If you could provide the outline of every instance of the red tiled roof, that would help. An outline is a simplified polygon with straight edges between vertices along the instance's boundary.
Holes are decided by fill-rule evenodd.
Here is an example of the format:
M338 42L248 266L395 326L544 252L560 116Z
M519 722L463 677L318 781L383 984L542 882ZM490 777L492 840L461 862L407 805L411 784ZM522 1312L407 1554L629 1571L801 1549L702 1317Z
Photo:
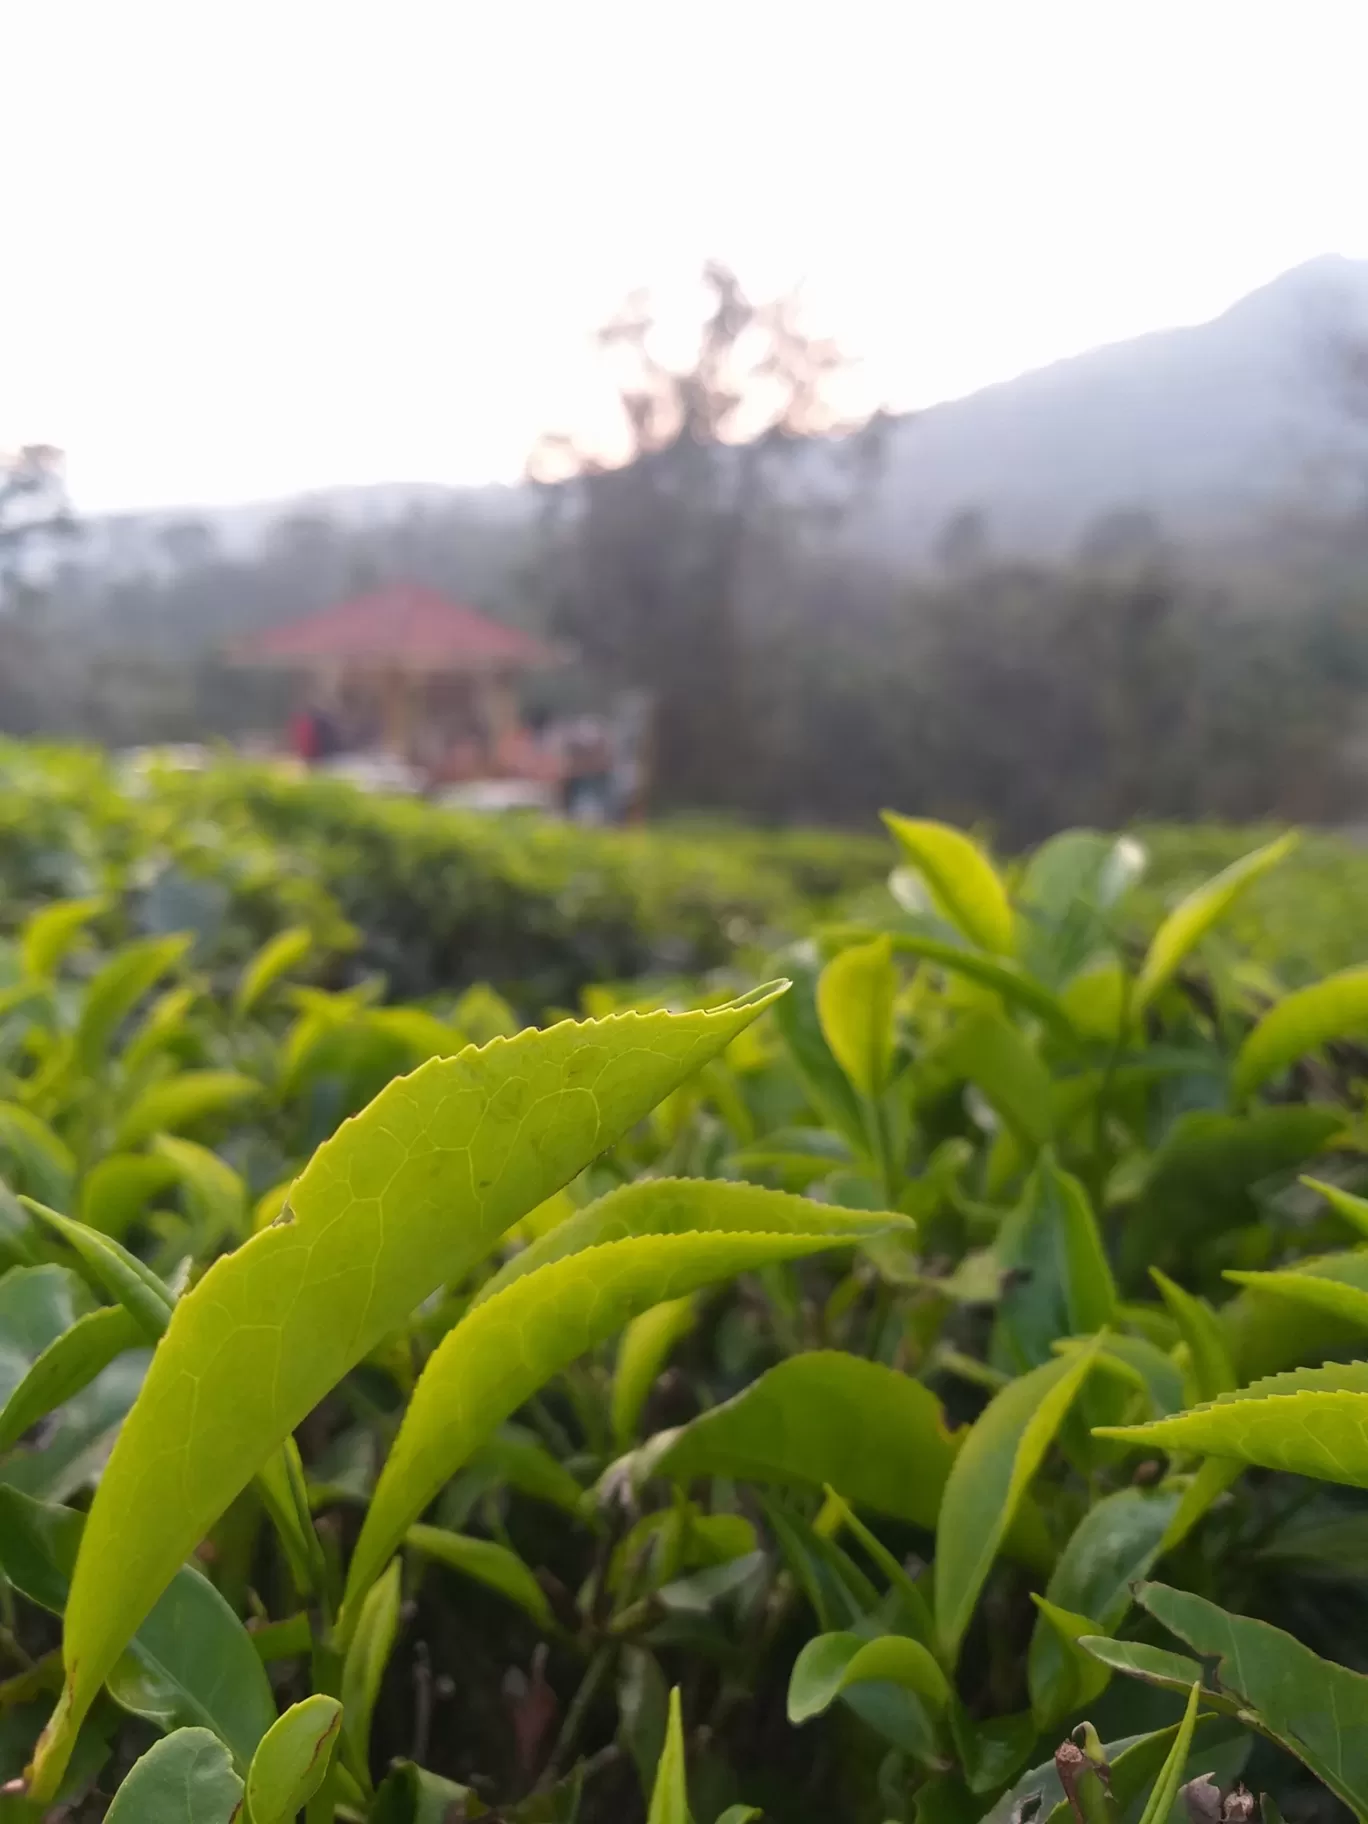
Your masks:
M247 663L307 665L316 661L367 663L425 670L455 670L537 666L556 662L556 652L533 636L485 617L418 585L397 585L364 595L266 631L238 645L234 656Z

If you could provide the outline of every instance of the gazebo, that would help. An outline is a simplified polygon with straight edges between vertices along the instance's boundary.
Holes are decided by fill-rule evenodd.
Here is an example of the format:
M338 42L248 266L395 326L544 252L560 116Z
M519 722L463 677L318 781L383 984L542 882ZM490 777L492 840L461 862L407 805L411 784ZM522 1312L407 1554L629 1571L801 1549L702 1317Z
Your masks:
M267 630L239 644L229 656L236 664L298 673L313 699L337 717L348 749L388 755L420 770L433 784L480 779L547 779L555 768L520 723L516 685L525 674L564 662L561 653L531 635L485 617L424 587L404 583L380 589Z

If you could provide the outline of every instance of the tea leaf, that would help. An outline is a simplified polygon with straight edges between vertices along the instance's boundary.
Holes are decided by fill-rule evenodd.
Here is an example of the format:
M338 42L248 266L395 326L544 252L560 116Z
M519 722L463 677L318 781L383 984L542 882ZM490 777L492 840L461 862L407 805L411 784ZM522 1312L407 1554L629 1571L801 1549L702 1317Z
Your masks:
M939 1712L950 1701L951 1690L944 1674L926 1647L909 1637L890 1635L869 1639L853 1633L822 1634L808 1641L799 1654L790 1677L787 1708L790 1722L800 1724L825 1711L849 1687L864 1682L885 1682L901 1685Z
M210 1726L228 1745L244 1770L258 1742L275 1719L275 1703L252 1639L218 1591L198 1571L182 1566L109 1676L109 1692L121 1706L167 1730L188 1724ZM32 1499L14 1489L0 1487L0 1558L8 1578L30 1600L58 1615L64 1609L86 1517L71 1509Z
M688 1803L682 1722L679 1690L676 1686L670 1693L665 1742L658 1765L646 1824L692 1824Z
M191 944L190 936L178 935L140 940L117 951L92 979L86 991L74 1039L75 1058L85 1070L94 1070L101 1062L120 1024L155 983L184 956Z
M1191 1686L1186 1709L1177 1734L1141 1816L1140 1824L1166 1824L1182 1781L1194 1730L1201 1696L1200 1679Z
M296 926L284 929L268 940L244 968L234 996L234 1011L240 1019L252 1013L279 979L288 973L307 956L313 947L312 935L308 928Z
M343 1714L342 1704L335 1698L317 1693L294 1705L276 1720L259 1745L252 1760L247 1779L247 1806L251 1824L292 1824L325 1777Z
M888 938L882 937L841 950L823 969L817 985L817 1008L822 1031L830 1050L857 1091L874 1100L886 1085L894 1051L893 1013L898 984Z
M950 1470L937 1523L935 1610L937 1631L947 1662L954 1662L981 1589L1012 1519L1070 1405L1094 1365L1101 1340L1099 1336L1073 1354L1040 1366L1001 1389L975 1423Z
M196 1727L179 1729L153 1746L136 1763L120 1787L106 1815L106 1824L232 1824L238 1817L244 1794L243 1782L233 1770L228 1752L210 1730Z
M639 1473L664 1475L682 1483L704 1476L718 1475L789 1486L834 1487L847 1501L933 1529L948 1475L961 1439L950 1434L939 1399L923 1384L888 1367L835 1351L815 1351L784 1360L731 1399L677 1430L659 1435L641 1453Z
M367 1591L344 1661L341 1684L344 1721L343 1734L354 1773L365 1773L372 1717L383 1675L398 1634L402 1568L397 1558Z
M25 976L43 980L50 979L86 925L104 909L105 903L101 898L90 898L56 901L37 910L26 920L20 935L20 963Z
M545 1594L529 1567L511 1550L494 1542L466 1536L437 1526L411 1525L404 1537L404 1543L417 1552L487 1586L523 1608L545 1633L555 1633L556 1623Z
M610 1410L614 1442L619 1451L627 1449L636 1433L638 1421L648 1396L676 1342L689 1333L696 1322L695 1300L691 1297L658 1305L631 1320L624 1330L618 1349L611 1393Z
M1197 1397L1207 1401L1235 1388L1237 1379L1223 1333L1215 1313L1206 1301L1180 1287L1157 1268L1151 1268L1151 1274L1186 1343Z
M67 1610L64 1643L67 1682L36 1759L34 1790L41 1800L55 1791L79 1724L119 1652L185 1556L319 1399L437 1286L460 1278L511 1224L568 1180L763 1011L778 991L770 988L706 1013L614 1016L598 1024L566 1024L430 1063L388 1085L369 1107L320 1148L293 1188L287 1215L214 1264L179 1303L96 1491ZM117 1581L106 1574L111 1561L122 1565Z
M125 1307L118 1305L84 1313L39 1354L0 1412L0 1454L10 1449L33 1425L84 1388L117 1356L144 1343L147 1337L141 1325Z
M375 1490L349 1568L342 1626L344 1637L363 1593L410 1526L441 1487L500 1423L557 1371L612 1335L644 1308L765 1263L800 1256L856 1240L891 1220L827 1209L830 1227L823 1233L808 1216L792 1233L784 1229L783 1194L769 1193L776 1201L770 1232L649 1234L599 1244L512 1281L495 1297L478 1304L438 1345L417 1385ZM645 1182L603 1200L606 1205L621 1198L640 1209ZM719 1186L701 1182L690 1187L701 1211ZM685 1187L682 1181L659 1188L675 1206Z
M159 1132L175 1133L213 1115L218 1115L260 1095L262 1087L252 1079L228 1070L184 1071L145 1090L121 1118L115 1131L115 1146L131 1150Z
M1368 966L1341 971L1284 997L1261 1018L1240 1047L1232 1070L1232 1091L1243 1098L1302 1058L1333 1040L1362 1034L1368 1027Z
M1288 1634L1264 1622L1230 1614L1199 1597L1158 1583L1140 1586L1136 1597L1162 1624L1203 1657L1217 1656L1218 1683L1256 1714L1259 1724L1301 1760L1361 1817L1368 1813L1368 1677L1323 1659Z
M1153 937L1132 993L1132 1013L1136 1017L1172 978L1184 959L1259 878L1276 866L1296 847L1299 837L1290 833L1240 859L1185 897L1165 919Z
M1014 917L1004 888L990 861L969 837L946 825L932 821L911 819L884 811L883 820L911 865L921 874L937 906L952 923L984 951L1009 955L1015 947Z

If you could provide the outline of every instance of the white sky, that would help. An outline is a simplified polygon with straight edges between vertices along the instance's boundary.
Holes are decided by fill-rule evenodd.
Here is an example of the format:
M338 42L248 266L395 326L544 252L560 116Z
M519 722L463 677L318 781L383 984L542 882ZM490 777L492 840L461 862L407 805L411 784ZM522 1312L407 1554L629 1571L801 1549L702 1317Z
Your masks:
M634 283L682 286L708 251L731 260L756 291L805 275L816 326L863 355L869 392L903 406L952 395L1095 343L1210 315L1280 270L1323 251L1368 255L1368 141L1363 102L1368 0L475 0L0 0L0 446L36 439L64 445L79 508L224 503L351 481L512 479L538 430L573 426L596 398L586 333Z

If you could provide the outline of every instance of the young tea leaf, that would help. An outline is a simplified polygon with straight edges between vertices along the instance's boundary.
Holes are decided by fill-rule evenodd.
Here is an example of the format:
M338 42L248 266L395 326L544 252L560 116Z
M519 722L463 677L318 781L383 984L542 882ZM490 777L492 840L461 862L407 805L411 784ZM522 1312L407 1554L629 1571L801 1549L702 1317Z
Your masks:
M250 1824L291 1824L323 1781L334 1748L344 1709L338 1699L317 1693L296 1704L277 1719L257 1747L247 1777L247 1801Z
M947 1664L954 1662L981 1589L1014 1515L1074 1399L1094 1365L1101 1339L1097 1337L1074 1353L1038 1367L1014 1381L997 1394L972 1428L950 1471L938 1519L935 1570L935 1612L938 1635Z
M942 1670L924 1645L906 1636L890 1635L869 1639L853 1633L828 1633L810 1639L797 1656L789 1682L788 1713L790 1723L801 1724L824 1712L848 1688L863 1682L895 1683L910 1691L938 1713L950 1702L951 1689Z
M1132 1012L1136 1017L1172 978L1186 956L1229 911L1245 891L1292 852L1299 838L1292 832L1247 855L1189 894L1164 920L1152 940L1132 993Z
M866 1098L878 1098L887 1082L894 1051L894 1003L899 983L887 936L841 950L823 969L817 985L817 1008L822 1031L830 1050L855 1088Z
M782 1208L775 1208L772 1232L647 1234L600 1244L516 1279L495 1297L479 1304L442 1340L419 1380L368 1509L349 1569L342 1625L344 1636L367 1586L437 1491L499 1424L556 1372L614 1333L645 1307L772 1261L794 1258L851 1242L882 1227L888 1219L829 1209L826 1233L806 1222L800 1231L784 1233ZM691 1188L702 1210L716 1186L702 1181ZM662 1194L676 1201L684 1185L662 1186ZM652 1188L641 1185L618 1196Z
M1245 1097L1301 1059L1333 1040L1358 1036L1368 1029L1368 967L1359 967L1339 972L1284 997L1263 1016L1242 1044L1232 1070L1232 1089L1236 1096Z
M696 1322L696 1303L691 1297L658 1305L630 1321L624 1330L619 1345L610 1399L610 1411L614 1442L619 1450L627 1450L636 1434L639 1418L648 1396L674 1346L693 1329Z
M554 1633L557 1626L548 1601L534 1574L517 1554L500 1544L429 1525L413 1525L406 1532L403 1542L416 1552L482 1584L522 1607L544 1633Z
M932 1529L960 1439L949 1432L939 1399L922 1383L881 1364L834 1351L817 1351L788 1358L737 1395L678 1430L661 1434L642 1451L639 1473L666 1476L682 1484L700 1477L717 1475L786 1486L832 1487L850 1502Z
M1199 1679L1191 1685L1187 1706L1176 1737L1141 1816L1140 1824L1167 1824L1179 1787L1182 1783L1202 1693Z
M688 1803L680 1694L677 1687L671 1690L665 1741L658 1766L646 1824L693 1824Z
M339 1380L436 1287L457 1280L487 1252L502 1231L575 1175L763 1011L778 991L772 988L704 1013L618 1015L596 1024L567 1023L431 1063L387 1086L371 1106L321 1147L296 1183L283 1218L219 1260L180 1301L96 1491L68 1605L64 1641L67 1682L35 1762L34 1792L43 1800L56 1790L79 1724L118 1654L180 1563L301 1420Z
M912 819L884 811L883 820L909 863L921 874L940 912L975 944L991 953L1010 954L1014 948L1014 919L1006 892L990 861L969 837L946 825L927 820Z

